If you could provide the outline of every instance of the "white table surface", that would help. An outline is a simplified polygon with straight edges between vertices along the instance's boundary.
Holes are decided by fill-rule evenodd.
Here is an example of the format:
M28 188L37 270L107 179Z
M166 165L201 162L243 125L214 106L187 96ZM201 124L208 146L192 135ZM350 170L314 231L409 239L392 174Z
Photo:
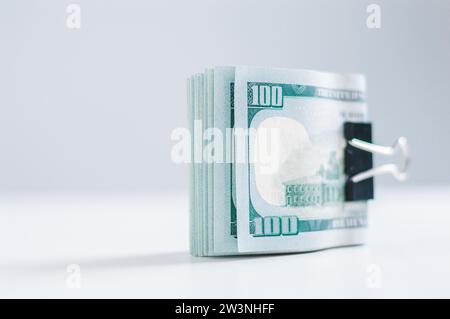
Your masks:
M27 195L13 194L0 196L0 297L78 297L211 298L261 298L358 297L450 297L450 187L400 187L378 189L377 198L370 206L369 242L366 246L332 249L311 253L249 257L194 258L188 254L188 194L158 194L90 196L82 195ZM80 288L74 288L66 284L70 275L67 266L76 263L80 268Z

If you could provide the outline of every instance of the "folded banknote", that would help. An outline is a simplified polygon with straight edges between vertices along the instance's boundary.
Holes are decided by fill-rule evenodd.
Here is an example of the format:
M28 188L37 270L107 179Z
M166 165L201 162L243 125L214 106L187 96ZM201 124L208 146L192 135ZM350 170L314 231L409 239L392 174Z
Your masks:
M346 145L343 128L345 122L368 123L368 111L365 99L365 78L360 74L341 74L315 71L237 66L209 69L188 79L188 101L191 144L190 201L191 253L196 256L205 256L313 251L326 248L364 243L367 224L367 200L345 201L346 176L344 166L344 153Z

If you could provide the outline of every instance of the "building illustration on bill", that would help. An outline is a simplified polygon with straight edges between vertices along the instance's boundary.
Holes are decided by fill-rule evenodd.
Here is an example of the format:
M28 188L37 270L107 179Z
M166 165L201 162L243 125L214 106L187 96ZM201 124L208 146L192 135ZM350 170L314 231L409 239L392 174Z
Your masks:
M327 166L321 165L319 170L313 175L299 178L284 182L285 192L285 205L293 207L320 206L329 205L343 201L344 194L343 171L343 166L342 161L338 160L336 152L331 152L329 158Z

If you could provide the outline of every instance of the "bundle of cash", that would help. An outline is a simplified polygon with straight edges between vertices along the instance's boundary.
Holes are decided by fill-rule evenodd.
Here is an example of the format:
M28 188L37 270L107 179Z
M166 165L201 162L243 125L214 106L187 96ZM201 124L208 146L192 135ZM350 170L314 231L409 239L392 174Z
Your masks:
M346 202L344 194L344 151L346 144L343 134L343 122L368 122L367 106L364 99L365 79L361 74L340 74L316 71L250 67L238 66L209 69L188 79L188 100L191 143L190 201L191 253L196 256L209 256L312 251L339 246L362 244L365 239L365 231L367 224L367 201Z

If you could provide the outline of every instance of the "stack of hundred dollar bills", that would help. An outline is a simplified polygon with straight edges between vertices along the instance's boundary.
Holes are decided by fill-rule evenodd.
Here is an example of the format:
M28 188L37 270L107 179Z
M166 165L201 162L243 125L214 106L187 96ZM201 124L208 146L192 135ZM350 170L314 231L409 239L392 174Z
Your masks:
M365 80L362 75L332 73L315 71L249 67L217 67L188 78L188 100L191 141L190 203L191 253L196 256L208 256L312 251L333 247L360 244L364 243L367 223L367 201L346 202L344 196L345 177L343 163L346 142L343 135L343 122L368 122L367 106L365 102Z

